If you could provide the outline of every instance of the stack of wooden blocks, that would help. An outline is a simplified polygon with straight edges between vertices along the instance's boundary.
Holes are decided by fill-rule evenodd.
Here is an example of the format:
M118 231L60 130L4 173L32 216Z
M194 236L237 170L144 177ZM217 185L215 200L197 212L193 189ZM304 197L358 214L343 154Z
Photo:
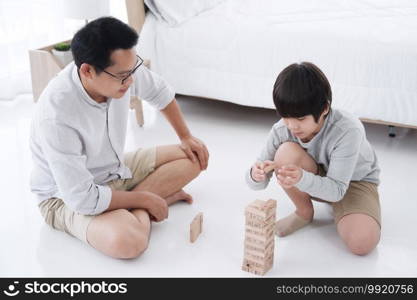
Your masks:
M256 200L247 206L245 211L246 221L245 239L244 248L244 256L242 270L259 275L263 275L273 266L274 254L274 242L276 211L276 200L271 199L267 201Z

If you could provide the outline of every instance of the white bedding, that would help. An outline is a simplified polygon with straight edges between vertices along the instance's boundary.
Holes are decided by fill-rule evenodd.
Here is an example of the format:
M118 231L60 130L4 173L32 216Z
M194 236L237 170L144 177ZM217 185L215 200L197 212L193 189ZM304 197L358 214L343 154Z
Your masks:
M417 0L302 0L288 1L266 0L227 0L173 28L149 14L142 29L139 46L140 53L151 60L151 68L163 76L175 89L177 93L218 99L249 106L273 108L272 87L277 75L285 66L298 61L310 61L318 65L329 78L333 91L333 107L347 110L358 117L417 126Z

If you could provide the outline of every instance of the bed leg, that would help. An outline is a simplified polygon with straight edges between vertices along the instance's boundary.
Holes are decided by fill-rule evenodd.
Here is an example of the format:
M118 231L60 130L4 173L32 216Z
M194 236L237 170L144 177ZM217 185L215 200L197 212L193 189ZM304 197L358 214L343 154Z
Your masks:
M396 127L392 125L389 125L388 128L389 134L388 132L389 137L396 137Z
M134 109L137 122L137 124L141 127L143 127L144 123L143 108L142 104L142 100L135 96L132 96L130 100L130 109Z

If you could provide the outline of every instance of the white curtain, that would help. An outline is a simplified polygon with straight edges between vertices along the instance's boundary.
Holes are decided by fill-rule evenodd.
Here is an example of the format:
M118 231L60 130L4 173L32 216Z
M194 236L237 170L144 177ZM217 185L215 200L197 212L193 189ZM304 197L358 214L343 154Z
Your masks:
M68 19L62 16L62 1L72 1L70 0L0 0L0 100L11 100L20 94L27 93L31 93L31 86L30 67L28 50L42 47L50 45L60 41L70 39L75 32L85 24L83 20ZM110 0L110 14L126 22L125 0Z

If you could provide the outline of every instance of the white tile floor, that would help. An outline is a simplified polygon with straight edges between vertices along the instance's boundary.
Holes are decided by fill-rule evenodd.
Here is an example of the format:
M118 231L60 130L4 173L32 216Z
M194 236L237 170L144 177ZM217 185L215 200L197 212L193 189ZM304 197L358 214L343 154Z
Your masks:
M159 224L154 224L149 248L142 257L132 260L116 260L103 255L73 238L49 228L43 223L28 185L31 163L28 141L31 115L34 107L30 95L23 95L10 102L0 102L0 178L2 197L0 216L0 276L64 276L159 277L163 276L220 277L245 277L253 275L240 270L242 261L244 229L244 208L251 200L274 198L278 200L278 217L286 216L293 209L288 198L278 187L270 186L267 190L259 192L252 191L244 184L244 172L254 159L275 119L274 111L237 106L222 102L185 97L178 98L192 132L207 143L211 154L209 169L187 187L187 191L193 194L196 202L191 206L182 203L171 206L169 219ZM380 190L383 220L383 230L380 244L373 253L365 257L351 255L337 235L329 207L324 204L315 204L316 214L312 225L288 237L276 239L275 264L267 276L280 277L345 277L398 277L417 276L417 242L415 230L417 226L417 177L414 169L417 164L417 131L399 129L397 138L388 138L386 126L367 125L366 129L370 140L377 152L382 170ZM132 116L128 129L127 150L142 146L175 143L176 139L173 131L161 115L145 104L146 125L142 128L137 127ZM188 243L189 223L198 211L204 212L204 231L195 244Z

